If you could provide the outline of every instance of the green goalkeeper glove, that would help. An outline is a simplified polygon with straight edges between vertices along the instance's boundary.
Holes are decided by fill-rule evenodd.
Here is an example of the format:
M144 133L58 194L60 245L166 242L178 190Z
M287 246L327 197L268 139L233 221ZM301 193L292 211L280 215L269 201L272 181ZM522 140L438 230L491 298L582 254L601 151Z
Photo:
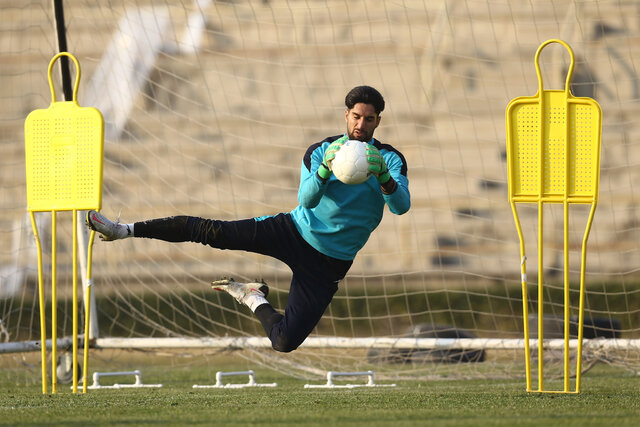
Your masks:
M346 135L331 143L327 148L324 154L323 160L321 164L318 169L318 175L324 180L328 179L332 175L331 168L331 164L336 154L348 139Z
M369 165L368 170L374 175L375 175L379 183L382 185L388 182L391 176L383 157L377 148L372 145L368 145L366 153Z

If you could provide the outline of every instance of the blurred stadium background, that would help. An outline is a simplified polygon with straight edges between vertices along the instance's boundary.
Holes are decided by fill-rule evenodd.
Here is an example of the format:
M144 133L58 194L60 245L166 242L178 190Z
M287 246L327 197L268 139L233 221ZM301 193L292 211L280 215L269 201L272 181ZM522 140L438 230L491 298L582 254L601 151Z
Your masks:
M521 338L523 328L518 240L507 198L505 108L512 98L536 94L538 87L533 58L540 43L556 37L570 44L576 55L572 93L597 99L603 111L600 199L588 247L586 317L591 320L589 337L640 339L640 190L635 191L640 161L640 84L637 73L640 54L640 2L620 0L585 1L417 0L280 0L242 1L176 0L64 1L68 49L82 64L79 105L99 108L106 120L103 213L126 222L179 214L228 219L274 214L295 208L301 157L310 144L344 131L343 97L351 87L365 83L381 90L388 104L375 137L398 147L408 159L412 210L400 218L389 213L360 254L313 337L436 337ZM112 243L96 242L94 250L96 337L193 337L262 336L261 328L246 309L209 290L208 282L225 275L240 279L264 278L273 289L270 299L278 309L285 306L289 280L289 269L274 260L249 254L217 251L197 245L131 240ZM35 245L26 212L23 126L28 112L51 104L46 72L49 61L58 51L52 2L43 0L0 1L0 241L0 343L39 340ZM286 356L258 347L238 354L292 375L314 375L327 369L374 367L388 376L425 377L524 376L521 352L480 352L327 350L303 349ZM549 209L546 229L547 312L551 320L562 313L562 212ZM59 217L59 336L70 335L71 217ZM549 46L540 58L546 88L564 88L569 57L561 46ZM572 301L577 301L579 253L586 214L578 208L572 220L571 249ZM523 208L521 215L529 248L530 293L536 295L536 210ZM624 347L605 352L587 352L584 357L638 370L638 351ZM40 226L48 230L48 215L39 214Z

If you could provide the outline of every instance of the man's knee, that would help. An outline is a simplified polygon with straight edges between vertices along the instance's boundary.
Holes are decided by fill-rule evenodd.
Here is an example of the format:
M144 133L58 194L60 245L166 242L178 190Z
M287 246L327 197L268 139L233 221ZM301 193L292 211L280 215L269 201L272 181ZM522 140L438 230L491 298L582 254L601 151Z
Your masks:
M290 352L297 349L304 339L294 338L287 336L282 335L278 335L272 343L272 348L279 352Z

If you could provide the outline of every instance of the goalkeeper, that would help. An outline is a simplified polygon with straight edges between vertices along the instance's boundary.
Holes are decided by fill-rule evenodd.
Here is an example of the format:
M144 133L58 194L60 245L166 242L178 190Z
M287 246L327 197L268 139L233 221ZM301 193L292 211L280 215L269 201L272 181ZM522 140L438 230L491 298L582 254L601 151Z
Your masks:
M345 97L346 134L327 138L310 146L303 157L297 207L290 212L242 220L225 221L187 216L176 216L125 224L110 221L98 212L90 210L87 215L87 225L101 234L103 239L108 241L130 237L150 238L173 242L195 242L221 249L242 250L271 256L287 264L292 271L289 294L284 314L278 312L267 302L268 287L263 283L243 283L227 280L212 282L214 289L226 291L239 302L248 306L260 321L275 350L285 352L295 350L315 328L338 288L338 282L344 278L354 259L382 218L385 203L393 214L402 215L411 208L405 157L394 148L373 138L374 132L380 122L386 102L377 90L368 86L359 86L352 89ZM345 185L332 175L331 166L335 154L346 141L352 139L368 143L367 155L371 177L361 185Z

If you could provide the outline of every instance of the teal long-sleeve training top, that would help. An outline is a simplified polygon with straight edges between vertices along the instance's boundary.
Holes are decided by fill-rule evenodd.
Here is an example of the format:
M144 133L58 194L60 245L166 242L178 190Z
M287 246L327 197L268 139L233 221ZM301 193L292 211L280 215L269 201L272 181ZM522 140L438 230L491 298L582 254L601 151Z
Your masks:
M290 213L300 235L313 247L321 253L340 260L352 260L367 241L370 235L381 221L385 204L393 214L402 215L410 209L410 195L408 187L407 164L403 155L391 146L374 139L368 143L373 144L381 153L398 188L391 194L384 194L375 176L371 176L363 183L355 185L344 184L333 175L325 181L320 178L317 171L323 159L325 151L331 143L344 135L338 135L326 139L309 147L302 161L300 184L298 194L299 205Z

